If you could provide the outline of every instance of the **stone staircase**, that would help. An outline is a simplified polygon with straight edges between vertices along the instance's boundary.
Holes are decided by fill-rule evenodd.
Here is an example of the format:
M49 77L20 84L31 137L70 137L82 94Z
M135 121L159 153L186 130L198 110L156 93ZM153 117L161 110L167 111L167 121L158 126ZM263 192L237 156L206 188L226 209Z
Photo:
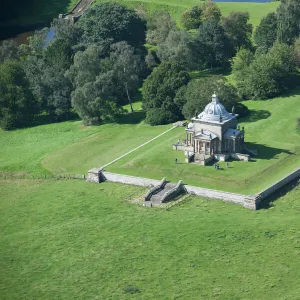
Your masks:
M164 188L160 190L155 194L151 196L149 201L155 206L156 205L158 205L162 203L162 199L166 192L169 191L175 187L176 185L171 183L167 183L164 187Z

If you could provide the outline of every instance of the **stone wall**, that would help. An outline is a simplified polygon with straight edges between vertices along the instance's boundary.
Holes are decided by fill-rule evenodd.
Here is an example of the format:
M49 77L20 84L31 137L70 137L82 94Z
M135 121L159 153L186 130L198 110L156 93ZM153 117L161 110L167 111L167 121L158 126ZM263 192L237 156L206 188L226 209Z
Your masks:
M150 200L151 196L156 193L163 188L166 183L166 178L163 178L159 185L155 186L149 190L147 194L145 195L144 200L146 201Z
M261 200L269 196L275 192L279 189L296 179L299 178L300 178L300 169L296 169L295 171L289 174L285 177L275 183L268 188L259 193L258 196L259 196Z
M221 201L236 203L242 205L246 208L254 210L258 209L261 201L292 181L300 177L300 169L297 169L268 188L258 194L254 195L245 195L221 191L209 189L187 185L184 185L184 188L187 193L199 196L210 199L223 200ZM160 185L162 181L151 179L120 174L105 172L100 169L93 169L89 170L87 180L89 182L100 182L104 181L115 182L146 187L152 187Z

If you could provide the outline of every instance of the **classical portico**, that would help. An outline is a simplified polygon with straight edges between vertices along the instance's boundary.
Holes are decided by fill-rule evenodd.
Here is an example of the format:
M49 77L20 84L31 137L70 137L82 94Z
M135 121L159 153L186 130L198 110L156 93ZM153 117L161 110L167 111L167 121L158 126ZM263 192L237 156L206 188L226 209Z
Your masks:
M244 148L244 127L241 131L237 123L237 114L227 112L224 106L220 102L216 94L212 94L212 100L199 115L194 118L192 118L186 129L186 138L181 144L174 145L176 149L185 151L185 154L187 162L195 162L203 165L207 162L213 159L224 160L230 156L235 157L239 156L242 160L248 160L248 156L241 154Z

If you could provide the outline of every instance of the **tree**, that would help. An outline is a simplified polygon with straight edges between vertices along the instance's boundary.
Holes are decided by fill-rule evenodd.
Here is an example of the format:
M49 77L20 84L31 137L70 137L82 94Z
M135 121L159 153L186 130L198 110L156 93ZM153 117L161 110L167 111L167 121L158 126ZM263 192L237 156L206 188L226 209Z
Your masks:
M35 113L37 112L35 100L30 90L23 68L22 63L18 61L8 60L0 65L0 127L6 130L24 126L29 124L32 120Z
M285 44L275 43L268 53L264 54L256 55L254 60L244 72L244 77L237 77L237 84L240 94L244 97L250 99L265 99L275 97L295 84L295 77L297 73L294 55L292 47Z
M294 57L296 65L299 69L300 65L300 36L295 42L293 46L294 52Z
M193 42L193 51L195 56L199 63L202 68L210 68L220 66L224 66L232 56L233 52L233 48L229 40L224 31L223 27L216 21L207 21L199 27L199 31L196 36Z
M171 31L168 36L164 43L158 44L157 53L158 56L161 61L175 61L182 64L188 71L195 68L196 63L194 59L192 50L191 39L190 35L185 31Z
M111 67L111 61L103 54L106 52L102 47L95 45L91 45L84 51L80 51L75 54L74 63L66 74L73 84L74 90L72 93L72 105L86 125L98 124L102 122L114 120L121 113L122 109L118 102L117 94L123 91L123 88Z
M232 63L232 73L234 77L236 80L240 80L245 77L247 76L248 68L251 64L253 61L255 57L253 53L248 49L245 49L241 48L237 53L235 57L233 58Z
M259 48L265 49L266 53L273 45L276 39L277 33L277 18L276 14L272 12L273 13L270 13L262 19L254 34L254 40L256 44Z
M221 17L221 12L219 8L213 1L209 0L203 3L202 3L200 7L202 11L202 21L203 23L209 21L215 21L219 22Z
M73 53L67 41L59 39L54 39L47 47L37 48L38 50L34 51L30 51L26 59L26 73L29 80L32 92L38 100L40 105L40 109L46 111L51 116L60 119L68 118L69 113L71 106L71 96L72 86L70 80L65 75L66 70L68 70L72 62L72 57Z
M230 41L233 47L236 51L242 47L245 48L251 48L252 46L251 38L252 32L252 25L248 24L249 18L249 13L247 12L231 12L227 17L223 17L222 20L222 24L226 34Z
M239 100L238 94L236 88L227 82L225 78L221 76L214 75L214 76L192 80L188 85L186 89L185 96L185 103L183 107L183 116L187 119L194 117L203 111L205 107L211 100L211 96L215 91L222 103L228 111L231 111L232 106L236 106Z
M132 10L123 5L113 2L105 2L93 6L87 10L76 24L75 26L83 31L81 39L82 43L86 45L95 44L101 45L108 52L110 45L121 41L125 41L130 45L137 48L144 48L146 24L144 20L143 20Z
M175 22L167 11L158 11L153 13L153 14L150 18L147 25L147 43L154 45L156 45L164 42L169 34L170 31L174 31L178 30Z
M187 10L182 14L181 19L181 23L186 30L197 29L202 23L202 18L201 20L202 14L202 9L199 7L201 6L193 6L193 7Z
M150 76L144 81L143 88L143 107L146 111L146 121L152 125L165 124L178 120L182 117L182 104L178 102L176 103L174 100L179 89L184 86L189 82L190 78L189 74L185 71L181 65L175 62L162 62L158 67L154 69Z
M5 40L1 42L0 43L0 64L7 60L18 60L20 56L20 51L18 46L17 43L11 40Z
M279 42L285 43L289 45L292 45L296 39L300 36L300 2L297 0L282 0L277 10L277 37Z
M145 64L142 59L141 55L135 53L134 48L129 45L125 42L119 42L111 46L111 53L106 65L105 71L113 73L113 78L115 79L115 83L112 87L112 91L121 86L121 93L116 92L115 96L123 98L124 93L125 93L131 108L132 113L133 112L132 103L132 96L135 96L137 93L145 72Z

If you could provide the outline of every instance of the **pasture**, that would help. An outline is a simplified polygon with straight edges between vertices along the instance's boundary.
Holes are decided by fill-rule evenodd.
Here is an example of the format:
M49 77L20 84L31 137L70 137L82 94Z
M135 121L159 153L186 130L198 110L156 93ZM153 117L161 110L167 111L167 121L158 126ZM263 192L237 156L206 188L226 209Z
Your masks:
M193 6L198 5L202 2L198 0L157 0L114 0L117 2L124 4L129 7L133 8L137 8L144 9L150 14L154 12L154 11L163 10L169 11L170 14L180 26L180 18L183 12L189 8ZM221 8L222 15L226 16L232 11L245 11L249 12L250 16L250 20L249 21L254 27L258 25L261 19L270 12L274 12L279 5L279 2L259 3L247 3L237 2L233 3L229 2L225 2L219 3L218 1L217 5ZM105 2L108 0L96 0L95 3Z
M285 299L294 300L299 299L300 285L298 278L300 263L300 188L295 189L274 202L273 208L256 211L247 210L237 205L193 197L187 202L170 210L144 208L125 202L145 192L142 188L109 183L97 184L87 183L81 180L0 180L1 195L0 216L0 270L0 291L2 300L19 299L200 299L241 299L245 300L260 299Z

